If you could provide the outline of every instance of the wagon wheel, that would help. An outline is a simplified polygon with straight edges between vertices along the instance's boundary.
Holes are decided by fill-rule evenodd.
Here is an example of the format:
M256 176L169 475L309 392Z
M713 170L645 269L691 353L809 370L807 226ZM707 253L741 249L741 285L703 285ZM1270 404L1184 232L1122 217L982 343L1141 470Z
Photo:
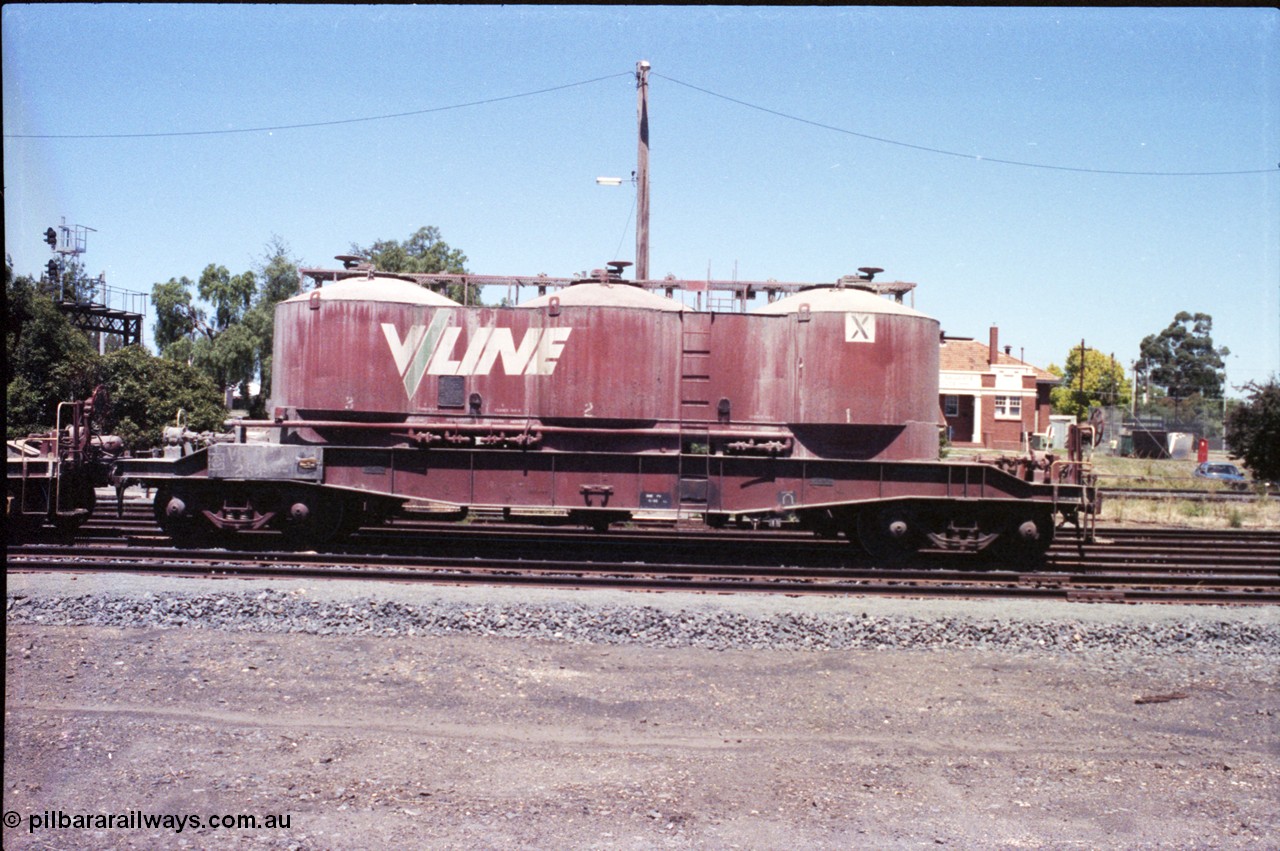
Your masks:
M154 517L161 530L179 546L197 544L211 533L212 529L201 513L202 503L198 495L189 488L172 485L162 485L157 490L153 506Z
M915 555L919 550L923 541L922 529L918 517L907 505L891 505L865 509L858 514L856 522L856 535L858 543L876 562L887 565L898 564Z
M1051 514L1043 511L1034 512L1024 509L1007 514L999 535L985 551L990 560L996 561L1012 566L1034 566L1043 562L1054 537L1054 527Z
M308 488L297 488L284 491L282 496L281 527L285 538L292 546L313 548L333 540L344 527L344 508L342 500L321 490Z

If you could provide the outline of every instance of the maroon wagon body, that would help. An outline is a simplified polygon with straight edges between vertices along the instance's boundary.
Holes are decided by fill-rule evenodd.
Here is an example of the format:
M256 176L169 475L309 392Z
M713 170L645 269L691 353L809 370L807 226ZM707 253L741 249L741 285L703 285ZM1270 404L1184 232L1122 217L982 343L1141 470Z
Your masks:
M680 431L793 440L787 453L795 456L919 460L937 457L938 322L862 291L802 293L762 314L722 314L687 311L671 300L622 285L589 284L515 308L468 308L405 292L408 283L375 279L326 287L279 304L275 337L273 406L286 419L398 423L444 428L521 427L555 434L541 448L647 451L678 451Z

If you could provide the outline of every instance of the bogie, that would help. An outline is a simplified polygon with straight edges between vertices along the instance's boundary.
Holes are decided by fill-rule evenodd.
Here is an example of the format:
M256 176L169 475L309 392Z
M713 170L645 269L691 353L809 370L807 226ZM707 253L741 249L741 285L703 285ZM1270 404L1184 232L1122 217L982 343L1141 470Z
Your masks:
M908 501L867 506L858 511L852 522L844 521L846 535L876 561L885 564L899 564L921 552L977 554L979 565L987 566L1033 567L1043 562L1054 538L1053 511L1048 507L1034 505Z

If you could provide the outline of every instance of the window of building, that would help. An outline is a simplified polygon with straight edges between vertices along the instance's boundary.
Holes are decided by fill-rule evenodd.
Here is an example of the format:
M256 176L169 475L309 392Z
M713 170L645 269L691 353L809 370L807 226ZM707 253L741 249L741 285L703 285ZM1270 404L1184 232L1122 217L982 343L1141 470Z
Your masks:
M955 417L959 416L959 397L956 395L946 395L944 398L944 417Z
M1021 419L1021 397L1015 396L1002 396L998 395L994 397L995 415L998 418L1009 419Z

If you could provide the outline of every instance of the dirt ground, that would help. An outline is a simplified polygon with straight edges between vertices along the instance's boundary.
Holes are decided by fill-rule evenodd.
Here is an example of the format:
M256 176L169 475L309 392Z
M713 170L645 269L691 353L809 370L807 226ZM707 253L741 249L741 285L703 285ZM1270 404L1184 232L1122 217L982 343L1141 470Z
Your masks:
M1277 848L1280 839L1280 673L1256 662L1166 654L1085 657L969 650L780 652L598 646L485 636L384 638L10 624L7 629L4 776L6 849L199 847L332 848L1147 848ZM34 817L54 825L90 814L197 815L202 826L31 828ZM214 829L209 815L288 816L288 828Z

